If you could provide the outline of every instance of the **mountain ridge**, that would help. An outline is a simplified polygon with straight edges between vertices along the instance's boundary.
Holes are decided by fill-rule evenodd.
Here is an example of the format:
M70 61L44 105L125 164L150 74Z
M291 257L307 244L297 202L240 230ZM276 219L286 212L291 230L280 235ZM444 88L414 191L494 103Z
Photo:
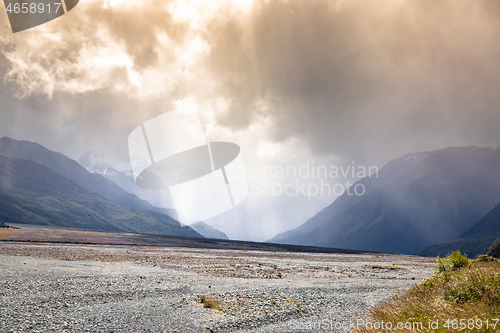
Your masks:
M16 157L31 160L37 163L45 166L57 173L72 180L79 185L84 188L118 204L132 210L149 210L154 211L171 216L175 216L173 211L165 208L155 207L148 202L140 199L134 194L128 192L104 176L90 173L81 165L77 161L73 160L61 153L50 150L37 143L23 140L17 140L6 137L0 138L0 154L9 157Z
M445 242L431 244L420 248L415 251L413 254L425 256L445 256L449 253L458 250L466 254L470 257L475 257L485 252L500 235L500 203L499 203L476 223L464 232L456 239Z
M427 244L454 239L476 222L500 201L500 148L468 146L470 147L453 147L432 151L404 155L385 164L379 171L377 177L365 177L354 184L363 184L366 189L365 195L357 197L349 196L345 193L316 215L297 228L275 236L270 242L318 246L326 246L387 252L410 253L417 248Z
M229 240L229 237L223 232L213 227L202 221L189 225L189 226L206 238Z
M30 160L0 155L0 221L8 223L33 224L101 230L198 237L202 237L199 233L188 227L182 227L179 222L166 215L156 212L144 210L132 211L79 186L78 184L47 167Z

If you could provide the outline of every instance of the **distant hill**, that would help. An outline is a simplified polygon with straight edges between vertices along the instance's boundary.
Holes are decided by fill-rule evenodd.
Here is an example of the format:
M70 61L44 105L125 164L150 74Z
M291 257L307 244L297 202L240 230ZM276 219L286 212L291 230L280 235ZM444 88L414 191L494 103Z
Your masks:
M36 143L16 140L6 137L0 138L0 155L31 160L37 163L45 166L57 173L70 179L82 187L124 207L133 210L149 210L154 211L171 216L175 216L173 211L168 209L156 207L144 200L139 199L136 195L129 193L115 183L101 175L90 173L77 162L60 153L52 151Z
M12 157L0 156L0 221L6 223L30 224L88 229L108 231L118 231L153 234L195 237L202 237L201 235L189 227L182 227L179 222L166 215L146 210L132 211L83 188L73 181L55 172L47 167L28 160Z
M191 224L190 227L197 231L199 233L203 236L207 238L220 239L224 239L228 240L229 239L227 235L221 231L212 227L207 224L203 222L196 222L198 223Z
M475 258L479 255L484 253L487 248L494 242L498 235L487 235L485 236L479 236L467 238L459 238L444 242L435 243L421 247L414 251L413 254L421 256L426 256L431 257L438 256L443 257L450 253L458 250L462 253L466 254L469 258Z
M500 203L476 223L459 236L458 238L450 241L428 245L416 250L414 254L425 256L444 256L449 253L458 250L472 258L484 253L489 246L500 236Z
M448 148L435 151L410 154L389 162L379 172L378 177L364 178L356 183L365 186L366 192L361 196L350 196L345 193L322 211L297 228L274 237L270 242L402 253L411 253L420 247L428 244L452 240L458 237L492 209L500 200L500 148L494 149L490 147L482 148L474 147Z
M500 258L500 237L494 241L492 245L485 251L485 254L495 257Z

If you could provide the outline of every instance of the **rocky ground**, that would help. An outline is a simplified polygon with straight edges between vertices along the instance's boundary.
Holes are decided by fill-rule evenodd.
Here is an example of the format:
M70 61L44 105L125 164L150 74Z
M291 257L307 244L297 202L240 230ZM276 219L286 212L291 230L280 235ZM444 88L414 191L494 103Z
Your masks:
M432 274L433 260L428 258L380 254L323 254L155 247L0 243L0 332L324 332L345 332L357 319L363 319L367 308L389 298L393 294L412 286ZM201 304L202 298L214 301Z

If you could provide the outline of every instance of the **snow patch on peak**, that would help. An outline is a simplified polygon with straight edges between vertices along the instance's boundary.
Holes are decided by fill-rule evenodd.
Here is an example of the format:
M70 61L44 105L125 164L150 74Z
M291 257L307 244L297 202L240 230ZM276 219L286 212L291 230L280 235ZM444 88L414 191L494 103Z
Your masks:
M85 154L80 158L78 162L82 166L91 173L104 175L105 176L115 176L119 174L123 174L127 176L133 176L133 172L129 166L129 162L119 161L114 161L122 167L117 167L110 164L108 160L106 155L102 153L90 152Z
M404 162L413 159L424 159L429 157L427 153L423 152L416 152L418 153L413 153L407 154L403 156L396 160L398 162Z

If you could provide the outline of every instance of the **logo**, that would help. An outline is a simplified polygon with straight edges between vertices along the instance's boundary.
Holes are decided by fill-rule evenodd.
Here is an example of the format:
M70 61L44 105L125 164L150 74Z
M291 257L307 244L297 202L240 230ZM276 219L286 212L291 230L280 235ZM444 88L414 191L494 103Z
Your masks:
M239 146L230 142L207 142L197 112L189 109L178 109L156 117L139 126L130 133L128 140L129 154L136 185L146 189L169 189L179 218L183 222L188 223L209 219L233 208L245 199L248 193L248 187L246 173L241 151Z

